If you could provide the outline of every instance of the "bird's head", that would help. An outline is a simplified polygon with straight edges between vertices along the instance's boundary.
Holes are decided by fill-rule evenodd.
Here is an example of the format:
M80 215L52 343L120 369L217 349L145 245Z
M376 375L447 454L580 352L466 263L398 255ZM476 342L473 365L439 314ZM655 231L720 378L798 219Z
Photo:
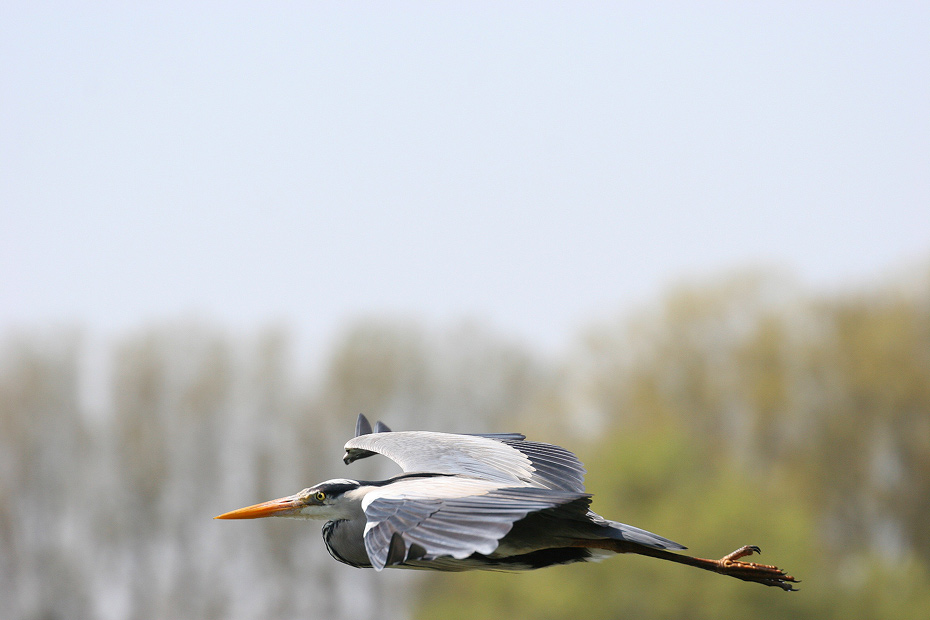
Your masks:
M217 516L216 519L247 519L267 517L282 517L318 520L336 520L353 518L360 509L361 497L355 493L362 485L359 481L344 479L335 479L321 483L292 495L231 511Z

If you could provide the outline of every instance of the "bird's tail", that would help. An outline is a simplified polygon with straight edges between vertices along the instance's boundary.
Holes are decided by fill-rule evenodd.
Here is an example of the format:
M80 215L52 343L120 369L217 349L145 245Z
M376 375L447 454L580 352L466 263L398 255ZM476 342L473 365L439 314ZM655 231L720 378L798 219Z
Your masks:
M605 519L592 512L590 516L592 521L602 526L601 532L610 538L621 541L627 541L655 549L666 550L683 550L687 548L678 543L643 529L629 525Z

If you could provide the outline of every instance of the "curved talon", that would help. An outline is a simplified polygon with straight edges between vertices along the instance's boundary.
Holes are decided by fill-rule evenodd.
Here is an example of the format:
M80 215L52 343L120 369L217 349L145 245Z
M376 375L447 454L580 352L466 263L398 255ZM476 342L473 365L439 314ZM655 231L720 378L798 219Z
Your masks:
M776 586L788 591L797 591L792 584L799 582L795 578L776 566L740 561L740 559L762 551L758 546L752 545L742 547L716 561L717 572L743 580L755 582L770 586Z

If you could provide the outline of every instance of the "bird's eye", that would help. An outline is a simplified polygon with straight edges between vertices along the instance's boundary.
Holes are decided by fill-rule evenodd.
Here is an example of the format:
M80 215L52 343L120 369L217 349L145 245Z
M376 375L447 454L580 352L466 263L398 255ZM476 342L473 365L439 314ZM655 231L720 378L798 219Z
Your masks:
M323 491L318 491L315 495L315 499L320 502L324 501L326 499L326 495Z

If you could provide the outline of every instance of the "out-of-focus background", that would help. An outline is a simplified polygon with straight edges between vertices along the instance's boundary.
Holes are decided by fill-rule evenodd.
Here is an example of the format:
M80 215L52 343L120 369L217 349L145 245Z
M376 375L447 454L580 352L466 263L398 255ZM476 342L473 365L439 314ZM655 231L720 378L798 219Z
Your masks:
M917 618L930 608L930 49L930 6L921 3L791 4L334 3L99 5L10 1L0 7L0 606L13 619L634 617L639 618ZM586 463L596 511L683 542L696 554L714 558L749 543L804 581L796 595L635 556L514 576L492 573L452 575L352 570L328 557L314 522L214 522L213 515L339 476L374 477L397 471L387 462L343 466L339 457L359 411L399 429L520 432L574 449Z

